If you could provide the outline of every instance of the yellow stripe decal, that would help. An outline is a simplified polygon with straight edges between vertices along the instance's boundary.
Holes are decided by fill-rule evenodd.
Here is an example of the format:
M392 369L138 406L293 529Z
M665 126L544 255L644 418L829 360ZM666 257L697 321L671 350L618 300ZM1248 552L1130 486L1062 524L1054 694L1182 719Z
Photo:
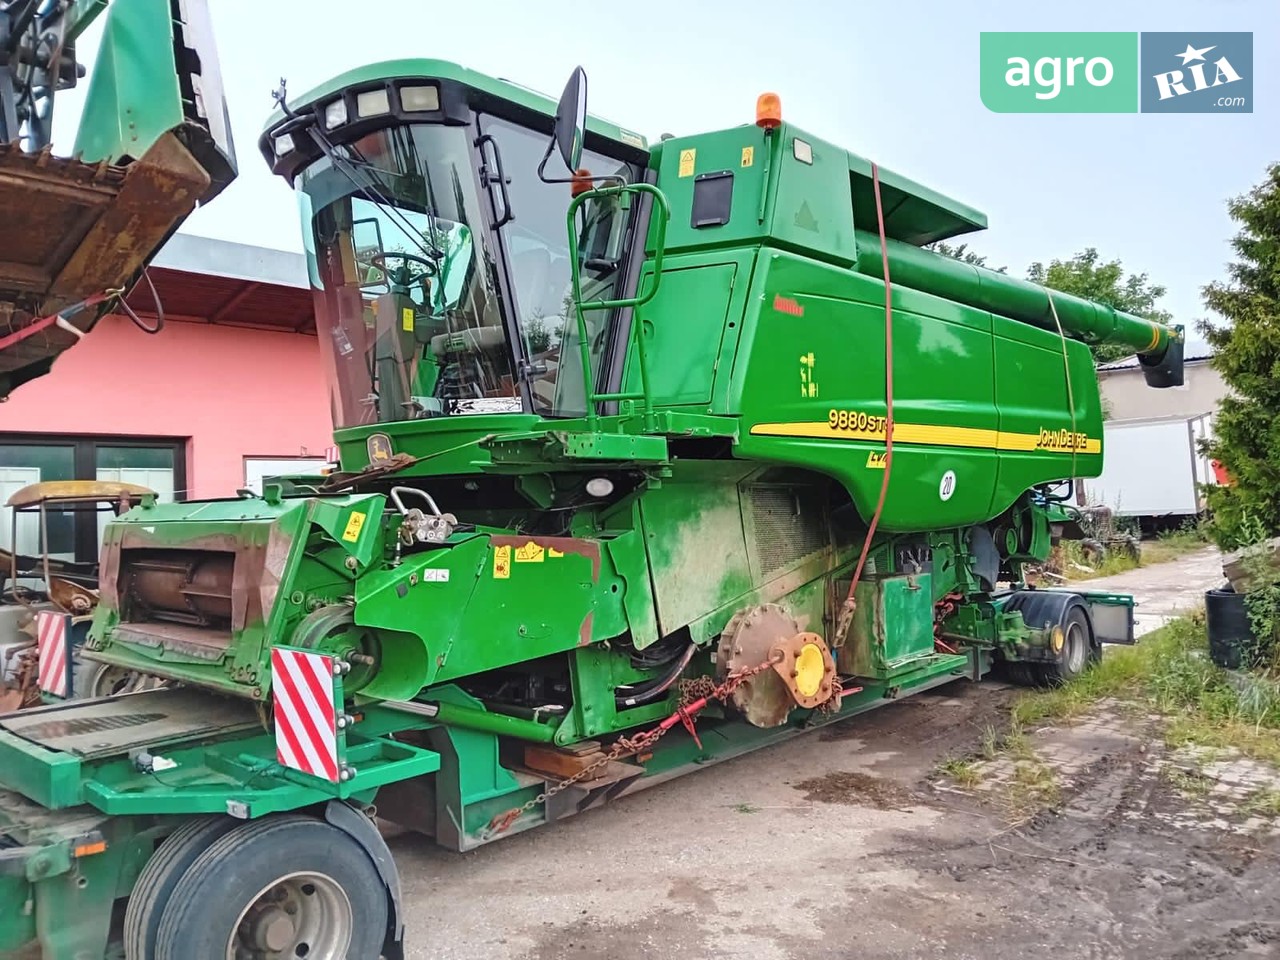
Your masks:
M1084 454L1101 453L1101 440L1077 434L1073 445L1071 430L1042 430L1037 434L1009 432L978 428L895 422L894 429L894 443L986 449L1016 452L1043 452L1065 454ZM832 427L828 422L813 422L767 423L756 424L749 430L752 435L856 441L884 442L886 438L883 423L861 429Z
M1145 352L1149 352L1157 346L1160 336L1160 328L1154 324L1152 324L1152 338Z

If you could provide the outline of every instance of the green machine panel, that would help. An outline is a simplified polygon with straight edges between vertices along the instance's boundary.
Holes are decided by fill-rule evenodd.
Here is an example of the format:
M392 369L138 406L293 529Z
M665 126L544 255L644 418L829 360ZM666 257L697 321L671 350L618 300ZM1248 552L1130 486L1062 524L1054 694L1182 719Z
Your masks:
M911 575L865 577L856 590L857 610L847 638L838 651L838 666L841 671L867 678L888 679L913 671L920 661L930 658L934 651L932 581L930 573Z

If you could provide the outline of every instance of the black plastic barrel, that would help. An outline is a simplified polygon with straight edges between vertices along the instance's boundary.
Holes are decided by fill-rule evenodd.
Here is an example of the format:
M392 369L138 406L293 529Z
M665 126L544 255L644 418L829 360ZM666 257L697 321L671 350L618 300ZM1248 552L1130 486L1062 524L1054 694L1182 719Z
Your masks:
M1210 657L1213 662L1224 669L1237 669L1246 666L1256 646L1256 642L1245 602L1245 595L1230 590L1215 589L1205 592L1206 619Z

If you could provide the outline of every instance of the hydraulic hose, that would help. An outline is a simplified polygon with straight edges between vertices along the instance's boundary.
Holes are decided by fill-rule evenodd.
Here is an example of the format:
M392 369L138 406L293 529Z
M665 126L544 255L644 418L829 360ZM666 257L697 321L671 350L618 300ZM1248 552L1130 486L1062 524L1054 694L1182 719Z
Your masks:
M892 292L889 257L885 223L877 164L873 162L871 166L873 190L875 198L882 263L885 309L885 389L886 411L885 433L886 443L884 470L879 498L868 528L861 551L837 624L834 642L839 643L849 627L856 605L855 594L886 500L891 476L894 426L893 407L893 383Z

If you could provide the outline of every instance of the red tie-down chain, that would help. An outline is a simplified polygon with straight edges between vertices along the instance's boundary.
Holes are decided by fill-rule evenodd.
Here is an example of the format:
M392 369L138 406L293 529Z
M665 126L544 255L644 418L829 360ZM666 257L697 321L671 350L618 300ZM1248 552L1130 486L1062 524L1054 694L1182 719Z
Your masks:
M639 754L649 749L670 730L677 725L683 725L701 748L694 722L695 716L713 700L725 701L742 683L770 669L784 657L782 651L776 651L770 658L755 666L734 671L723 681L689 702L681 705L669 716L656 726L633 737L620 737L607 753L572 776L551 786L521 806L515 807L494 816L485 829L483 839L489 839L504 832L526 812L577 782L584 780L608 764L624 756ZM832 699L838 696L838 685Z

